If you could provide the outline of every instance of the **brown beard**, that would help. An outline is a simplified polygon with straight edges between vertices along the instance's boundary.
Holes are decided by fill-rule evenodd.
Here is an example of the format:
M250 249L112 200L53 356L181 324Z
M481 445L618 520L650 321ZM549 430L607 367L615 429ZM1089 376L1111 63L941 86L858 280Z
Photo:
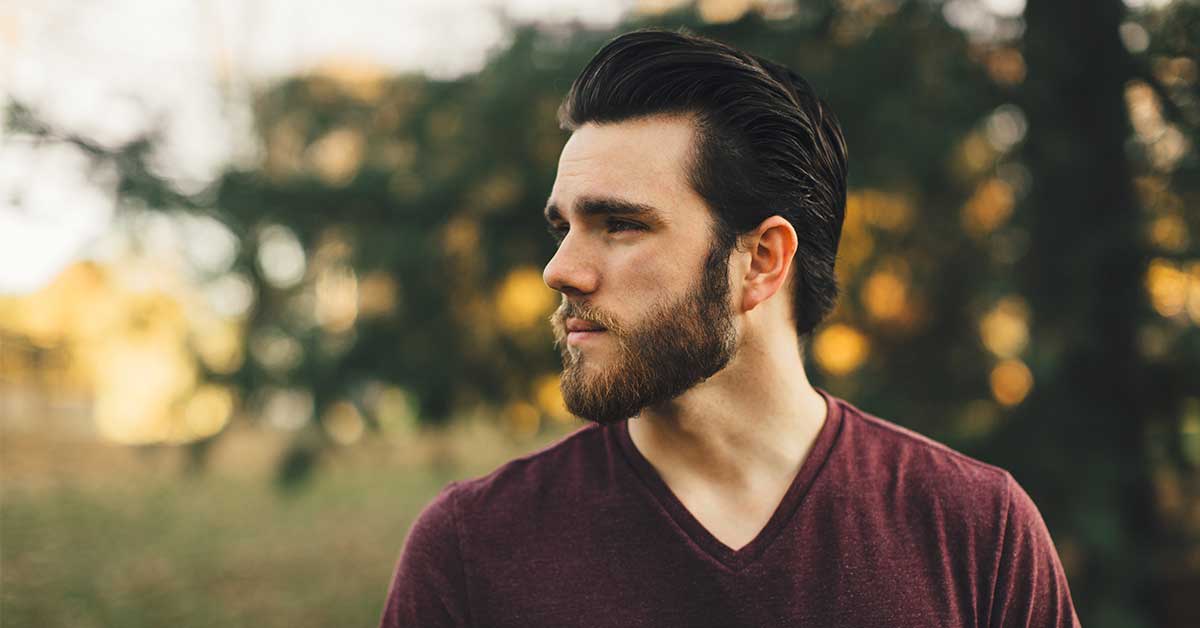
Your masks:
M654 306L639 325L627 329L611 316L585 302L573 302L565 299L550 319L563 363L560 385L566 406L574 415L601 424L611 424L636 415L644 408L670 401L723 369L733 357L737 346L737 336L728 299L730 290L727 263L732 248L714 245L707 255L699 281L679 300ZM584 372L586 355L567 346L565 321L569 318L578 318L601 324L617 346L615 363L590 375Z

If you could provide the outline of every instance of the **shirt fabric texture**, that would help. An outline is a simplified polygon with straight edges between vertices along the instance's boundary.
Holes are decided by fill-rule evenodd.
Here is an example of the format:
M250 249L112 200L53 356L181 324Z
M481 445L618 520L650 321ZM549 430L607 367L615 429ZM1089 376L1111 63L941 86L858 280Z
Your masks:
M1008 472L966 456L928 438L874 416L820 390L828 405L827 417L797 475L768 522L753 540L735 552L707 531L674 494L630 439L626 421L604 426L589 424L541 451L508 462L486 476L449 483L416 517L397 562L382 613L381 627L729 627L802 626L825 627L1079 627L1055 546L1034 503Z

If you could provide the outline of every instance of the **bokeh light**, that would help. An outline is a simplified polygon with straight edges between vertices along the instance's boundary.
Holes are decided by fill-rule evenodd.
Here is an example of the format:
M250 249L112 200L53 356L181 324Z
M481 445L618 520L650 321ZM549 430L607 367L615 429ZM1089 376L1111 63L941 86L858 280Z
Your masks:
M509 273L500 286L496 296L496 313L502 326L510 330L522 330L545 324L546 316L553 310L557 303L557 293L547 287L543 280L541 271L531 265L515 269Z
M1008 359L1017 357L1027 346L1029 339L1029 307L1020 296L1010 295L999 300L982 318L979 325L982 342L996 357Z
M813 344L814 355L821 368L832 375L846 375L858 369L866 360L870 351L870 343L866 335L848 324L836 323L826 327L817 334Z
M1031 371L1021 360L1008 359L1002 361L993 368L990 375L990 381L993 397L1000 403L1006 406L1013 406L1022 402L1029 393L1033 386L1033 377Z

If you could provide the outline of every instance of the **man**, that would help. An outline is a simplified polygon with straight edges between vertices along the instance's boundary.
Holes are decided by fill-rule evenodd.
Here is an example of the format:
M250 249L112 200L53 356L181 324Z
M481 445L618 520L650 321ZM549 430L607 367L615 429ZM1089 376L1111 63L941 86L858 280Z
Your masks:
M1047 529L1033 503L1009 474L878 418L811 386L804 372L803 345L837 298L834 264L845 204L846 146L834 115L803 79L786 68L719 43L687 34L649 30L622 35L601 49L575 81L560 110L560 121L572 134L561 155L545 215L559 248L544 270L545 282L563 295L552 322L564 363L562 389L568 409L592 423L539 452L512 461L484 477L450 483L420 514L405 542L384 607L381 626L597 627L616 626L1078 626L1065 577Z

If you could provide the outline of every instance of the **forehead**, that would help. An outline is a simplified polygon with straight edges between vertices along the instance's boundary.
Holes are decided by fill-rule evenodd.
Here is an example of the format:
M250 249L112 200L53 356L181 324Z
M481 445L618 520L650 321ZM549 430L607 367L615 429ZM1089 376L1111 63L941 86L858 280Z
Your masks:
M703 201L693 190L687 178L694 144L694 127L690 117L677 116L655 116L604 124L588 123L575 130L561 152L556 178L549 202L565 214L573 210L576 200L582 197L610 197L659 208L666 215L705 207Z

